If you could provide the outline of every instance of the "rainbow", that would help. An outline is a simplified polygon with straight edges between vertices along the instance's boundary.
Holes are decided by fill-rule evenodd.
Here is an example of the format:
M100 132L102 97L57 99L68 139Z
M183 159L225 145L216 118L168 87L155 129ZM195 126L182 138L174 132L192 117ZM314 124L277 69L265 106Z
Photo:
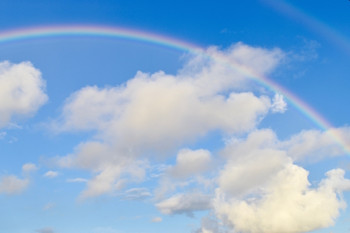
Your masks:
M61 26L54 26L40 27L24 28L0 32L0 43L12 42L16 41L40 38L44 38L68 36L90 36L101 37L120 38L151 43L184 51L194 53L198 53L210 57L210 55L205 52L205 50L193 44L176 39L147 32L116 27L109 27L97 25L65 25ZM280 94L284 95L288 102L298 109L303 114L316 124L321 129L326 131L329 130L331 135L338 144L343 148L345 153L350 155L350 145L347 145L339 134L336 133L336 130L332 130L334 127L321 115L310 106L288 90L277 83L258 73L242 65L231 61L228 64L228 61L219 57L218 61L228 65L243 74L255 80L269 89Z
M348 38L332 28L327 24L296 7L291 4L286 2L282 0L263 0L264 3L274 9L274 10L279 12L295 21L299 22L305 27L317 34L328 40L326 41L331 41L333 45L337 47L342 51L350 55L350 47L349 38Z

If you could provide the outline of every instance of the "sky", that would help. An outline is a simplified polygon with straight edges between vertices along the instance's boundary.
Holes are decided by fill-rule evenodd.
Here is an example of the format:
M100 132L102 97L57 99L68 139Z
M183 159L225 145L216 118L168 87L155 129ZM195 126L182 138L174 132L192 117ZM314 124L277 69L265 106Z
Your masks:
M8 233L226 233L288 233L292 232L335 233L350 232L350 129L349 125L350 49L350 2L345 0L335 1L236 0L200 1L89 0L63 1L31 0L1 0L0 6L0 231Z

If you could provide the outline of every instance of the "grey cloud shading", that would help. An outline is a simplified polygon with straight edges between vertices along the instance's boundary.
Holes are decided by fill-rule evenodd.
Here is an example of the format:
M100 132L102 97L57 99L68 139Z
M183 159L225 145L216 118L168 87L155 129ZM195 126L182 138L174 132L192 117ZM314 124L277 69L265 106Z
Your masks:
M198 193L185 193L181 194L178 194L174 195L169 198L162 201L156 204L156 206L163 214L167 214L171 215L176 214L186 214L189 216L193 216L193 212L198 211L207 210L211 208L211 200L210 196L204 194Z

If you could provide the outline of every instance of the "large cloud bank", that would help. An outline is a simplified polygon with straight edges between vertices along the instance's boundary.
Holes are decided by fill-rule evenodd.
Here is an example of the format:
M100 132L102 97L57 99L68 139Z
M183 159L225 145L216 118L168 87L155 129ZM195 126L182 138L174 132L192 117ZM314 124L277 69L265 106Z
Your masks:
M345 127L324 132L315 130L303 131L285 140L279 140L275 132L269 129L258 129L258 125L267 114L281 114L288 109L282 95L259 89L251 81L248 74L266 75L273 71L285 55L281 50L257 48L238 43L225 50L212 47L205 51L207 56L193 55L175 76L161 72L150 74L139 71L132 79L122 85L106 87L87 86L73 93L65 102L61 116L51 126L58 131L93 131L94 136L78 145L72 153L55 158L56 164L61 167L88 170L93 175L80 195L82 199L118 192L132 183L139 183L149 179L158 179L159 186L154 189L154 202L162 214L186 214L190 216L197 211L209 210L215 217L216 224L206 222L197 232L259 232L263 233L280 232L304 232L332 225L340 212L346 205L342 198L342 192L350 189L350 181L344 177L344 170L334 169L325 173L326 177L315 187L311 186L308 177L308 171L295 163L305 160L309 156L319 159L329 156L343 155L343 150L331 137L335 133L345 141L349 141L349 128ZM214 132L219 134L224 145L219 151L210 151L212 148L191 148L195 143ZM171 164L157 164L163 171L151 177L150 172L155 170L152 161L166 161L172 157L176 160ZM147 197L153 195L147 190ZM138 188L130 190L146 190Z

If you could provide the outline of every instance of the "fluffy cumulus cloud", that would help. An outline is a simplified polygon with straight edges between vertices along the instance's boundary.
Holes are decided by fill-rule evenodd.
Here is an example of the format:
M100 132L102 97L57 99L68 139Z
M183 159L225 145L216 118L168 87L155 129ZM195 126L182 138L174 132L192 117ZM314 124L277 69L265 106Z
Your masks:
M33 114L46 102L48 97L45 93L45 82L41 77L41 73L31 63L27 62L16 64L12 64L6 61L4 62L0 62L0 127L3 127L10 123L13 117L18 117L29 116Z
M223 155L227 157L227 161L223 169L221 170L218 181L221 188L231 195L236 196L236 195L240 196L260 188L265 182L271 178L287 164L292 160L286 156L286 152L275 148L278 141L275 134L272 130L259 130L250 133L246 139L232 140L223 151Z
M102 88L94 86L87 86L73 93L64 103L62 115L51 125L58 131L94 131L93 137L79 144L71 154L55 158L56 164L61 167L83 169L92 172L92 178L88 180L79 178L67 180L69 182L86 182L86 188L80 193L80 198L90 198L105 194L116 194L130 200L140 200L151 197L162 214L185 214L191 217L195 211L209 210L214 215L209 218L203 218L202 225L196 232L245 232L249 233L294 232L304 232L332 225L342 209L346 206L342 198L342 192L350 189L350 181L344 178L344 171L339 169L330 170L316 188L311 186L308 180L308 171L295 163L309 157L334 156L344 154L344 149L338 144L350 146L350 129L346 127L321 132L316 130L303 131L285 140L280 140L272 129L257 129L260 121L269 113L284 113L287 109L287 104L282 95L261 91L251 84L250 76L269 74L285 56L279 49L265 49L252 47L239 43L225 50L212 47L205 51L206 57L199 54L192 56L175 76L160 71L152 74L140 72L127 82L118 86ZM207 149L178 149L190 147L212 132L218 133L225 145L218 152ZM141 182L147 179L158 179L158 186L153 190L149 188L130 188L130 182ZM150 164L154 161L162 162L171 160L170 156L177 156L173 164L160 164L156 175L149 175L156 169ZM161 221L161 218L154 218L154 222ZM52 177L56 174L51 172L47 177Z
M178 154L176 160L176 165L170 168L169 172L173 177L178 178L184 178L195 175L198 175L208 170L209 170L210 167L212 163L211 153L207 150L202 149L194 150L186 149L182 149Z
M311 188L307 177L309 173L304 169L294 164L290 164L282 170L278 172L276 176L271 179L261 192L250 198L245 200L229 197L219 188L214 203L214 208L216 213L220 218L233 226L236 231L241 232L259 233L278 232L305 232L332 225L335 219L339 214L340 209L345 208L345 202L340 198L342 191L350 189L350 180L344 179L344 171L340 169L332 170L326 173L327 178L321 181L317 188Z
M125 84L113 87L100 88L95 86L87 86L74 93L66 100L61 117L53 123L53 128L59 131L93 131L97 133L92 140L84 142L77 146L73 153L56 159L57 164L63 167L87 169L93 173L94 177L87 182L87 188L82 192L82 197L90 197L113 192L121 188L130 180L142 180L145 176L148 160L173 154L181 146L196 141L214 130L226 135L246 132L255 128L257 124L271 109L274 103L268 95L259 95L247 90L247 86L251 81L248 77L253 73L262 75L271 72L285 55L278 49L271 50L252 47L239 43L225 50L212 47L204 52L210 56L194 55L176 75L170 75L161 71L151 74L139 72ZM173 176L182 177L189 176L197 172L207 171L211 158L210 152L203 150L196 151L182 151L178 154L177 163L171 170ZM189 167L186 162L196 162L195 166Z

